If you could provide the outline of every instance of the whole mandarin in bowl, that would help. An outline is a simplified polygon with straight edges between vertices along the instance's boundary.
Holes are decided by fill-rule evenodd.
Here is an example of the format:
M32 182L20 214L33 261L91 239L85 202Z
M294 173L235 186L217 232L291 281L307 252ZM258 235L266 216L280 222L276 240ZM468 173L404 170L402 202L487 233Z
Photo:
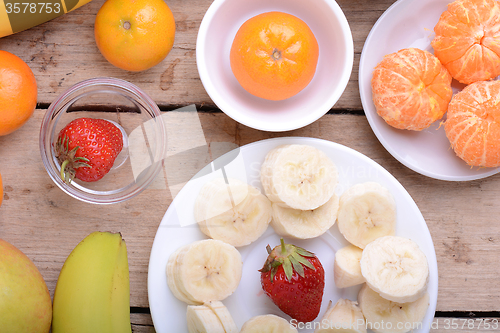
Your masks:
M20 128L32 115L36 107L37 95L37 84L33 73L28 65L21 59L15 55L6 51L0 50L0 136L9 134Z
M94 30L96 43L101 53L110 63L119 68L130 71L141 71L149 69L162 61L172 49L175 35L175 23L173 15L167 4L162 0L108 0L102 6L96 16Z
M206 92L215 105L228 116L239 123L258 130L277 132L289 131L309 125L327 113L340 99L352 74L354 55L352 34L346 18L337 2L329 0L292 0L280 1L258 0L214 0L206 12L199 27L196 45L196 63L200 79ZM277 13L293 15L295 23L282 27L283 31L289 32L299 27L298 18L305 23L309 29L300 29L297 36L301 36L301 40L312 40L311 31L318 46L318 56L316 61L314 42L307 46L291 36L289 42L295 42L295 46L280 42L285 49L279 49L280 45L268 46L261 56L250 50L244 59L244 49L236 53L237 33L247 21L262 14L269 21L270 13ZM262 92L272 99L268 99L256 96L244 88L242 84L244 77L248 77L255 74L260 80L247 82L253 88L261 86L255 93ZM247 42L256 46L265 46L252 31L248 40L241 38L240 43ZM295 79L306 85L301 91L299 87L293 96L283 99L291 91L292 83ZM301 73L294 73L292 69L296 60L301 60ZM231 49L233 49L233 58L239 58L240 64L231 63ZM294 59L290 56L295 47L300 57ZM279 78L276 73L280 65L285 69ZM276 43L276 38L270 32L262 31L271 38ZM267 64L256 65L257 61L267 61ZM238 72L243 78L240 83L237 78ZM274 25L274 33L279 33L279 29ZM305 79L312 75L310 82Z
M283 100L295 95L307 86L314 76L318 62L319 50L318 43L313 33L306 23L294 15L276 11L263 13L248 19L239 29L232 44L230 52L230 62L232 71L238 81L244 89L255 96L270 100Z

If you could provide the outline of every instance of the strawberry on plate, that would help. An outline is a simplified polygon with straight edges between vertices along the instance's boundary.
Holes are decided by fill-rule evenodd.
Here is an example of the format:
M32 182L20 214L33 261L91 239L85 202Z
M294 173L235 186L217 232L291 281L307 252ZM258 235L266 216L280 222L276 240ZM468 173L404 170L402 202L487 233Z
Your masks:
M58 159L61 165L61 176L67 184L75 178L87 182L92 182L100 179L109 172L114 163L115 159L123 148L123 137L119 128L112 123L103 119L79 118L72 121L68 124L60 131L55 148Z
M303 322L309 322L315 319L318 315L320 310L325 283L324 278L324 270L318 258L312 253L304 249L290 244L286 244L282 238L281 243L273 249L268 245L267 247L268 257L261 271L261 282L263 290L282 311L298 321Z

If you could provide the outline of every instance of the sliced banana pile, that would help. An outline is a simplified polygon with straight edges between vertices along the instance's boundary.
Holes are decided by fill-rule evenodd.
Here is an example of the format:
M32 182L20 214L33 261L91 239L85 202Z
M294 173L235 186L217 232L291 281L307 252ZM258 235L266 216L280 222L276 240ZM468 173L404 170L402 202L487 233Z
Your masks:
M334 163L329 159L327 155L318 149L310 145L289 145L279 146L268 153L261 167L261 181L266 195L273 203L273 218L270 224L278 235L304 239L318 237L327 231L336 221L339 205L339 199L334 193L338 180L338 172Z
M298 333L298 330L291 325L288 321L278 316L269 314L270 315L262 315L253 317L244 323L240 332L241 333Z
M377 333L387 332L404 333L417 328L424 318L429 304L429 296L427 289L429 274L428 262L425 255L414 241L406 238L395 236L382 236L367 244L363 250L352 245L348 246L337 251L334 266L334 276L337 287L341 288L360 284L366 282L361 289L357 299L363 315L366 320L366 326Z
M412 302L402 303L398 303L390 301L382 297L365 283L358 294L358 299L359 305L366 320L366 326L376 333L405 333L417 329L424 318L429 304L429 294L425 293L422 297Z
M412 302L422 297L426 291L428 282L429 274L428 262L425 255L414 241L406 238L395 236L386 236L377 239L371 243L367 245L363 252L360 264L362 273L368 286L375 291L382 297L388 300L399 303Z
M404 333L416 329L424 318L429 304L429 296L427 289L429 274L428 262L425 255L414 241L406 238L395 236L384 236L375 240L367 245L363 251L360 263L361 272L366 281L358 295L358 302L367 322L367 326L377 333L382 332Z
M208 239L197 241L180 248L170 256L166 266L167 283L174 296L180 300L188 304L197 305L212 301L219 301L224 299L234 292L238 286L242 275L242 259L240 253L234 246L218 240Z
M326 154L311 146L294 144L280 146L270 151L261 167L261 181L265 195L256 188L236 179L216 179L205 184L196 198L194 216L202 232L210 238L181 247L170 256L166 269L168 285L174 296L187 304L188 333L202 332L211 333L232 333L238 330L227 308L220 302L235 291L241 279L242 269L241 255L235 247L245 246L257 240L267 229L270 223L277 235L301 239L315 238L326 232L337 220L340 232L350 244L336 252L334 264L334 280L337 287L342 288L363 284L358 296L358 303L342 298L325 313L315 333L342 332L366 333L366 327L376 332L407 332L424 319L429 303L427 288L429 273L427 259L416 243L408 239L396 236L396 202L388 189L373 181L354 185L338 197L334 192L338 182L338 170ZM240 333L298 333L297 329L286 320L273 314L252 317L243 326Z
M204 305L188 305L187 308L186 318L187 318L188 333L238 333L239 331L230 313L221 301L212 301L202 304Z
M201 190L196 199L195 204L194 216L199 225L201 231L206 235L214 239L220 240L237 247L247 245L256 240L266 231L271 220L272 214L271 201L257 189L237 179L228 179L228 184L224 179L220 178L211 181L204 185Z
M342 288L358 285L364 283L358 295L359 307L366 321L366 327L376 332L395 332L403 333L413 330L424 319L429 303L427 288L429 273L427 258L414 241L406 238L395 236L396 222L396 203L389 190L374 181L355 185L350 188L341 195L337 220L340 233L352 244L336 252L334 264L334 279L337 287Z
M330 301L329 307L320 322L320 327L315 330L315 333L367 333L364 317L362 311L357 305L357 303L347 299L339 299L336 304L332 307Z
M396 206L395 201L390 191L381 185L375 182L367 182L354 185L343 193L340 198L340 206L338 216L338 227L343 236L352 244L362 249L369 243L379 237L395 234L396 222Z

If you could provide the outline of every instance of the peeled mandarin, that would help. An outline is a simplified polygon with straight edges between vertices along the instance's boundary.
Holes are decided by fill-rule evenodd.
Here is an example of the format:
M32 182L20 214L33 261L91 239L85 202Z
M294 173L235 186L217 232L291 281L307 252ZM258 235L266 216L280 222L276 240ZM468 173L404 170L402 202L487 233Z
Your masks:
M448 10L444 11L434 29L435 37L431 43L435 54L455 79L462 83L467 84L482 80L488 80L500 75L500 4L495 0L458 0L448 5Z
M429 52L414 48L408 48L385 56L383 60L375 67L371 83L373 100L378 114L390 125L396 128L419 131L429 127L432 123L441 118L445 113L452 95L451 83L452 77L435 56Z
M454 96L449 105L446 122L444 124L445 132L456 154L468 164L472 166L493 167L500 166L500 81L479 81L468 86Z

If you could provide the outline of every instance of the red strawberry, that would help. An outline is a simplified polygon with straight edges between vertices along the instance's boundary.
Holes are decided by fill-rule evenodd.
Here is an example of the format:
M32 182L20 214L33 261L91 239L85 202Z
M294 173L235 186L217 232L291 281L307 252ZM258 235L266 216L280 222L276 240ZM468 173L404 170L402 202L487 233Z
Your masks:
M120 129L110 122L103 119L79 118L72 121L62 129L59 134L57 143L55 148L58 160L61 164L61 177L68 183L75 177L83 181L90 182L99 180L111 169L117 156L123 148L123 138Z
M268 244L267 249L269 255L263 267L260 271L262 288L271 299L282 311L298 321L303 322L308 322L314 320L318 315L320 310L324 288L324 270L319 260L314 254L299 247L289 244L285 244L282 238L281 243L272 250Z

